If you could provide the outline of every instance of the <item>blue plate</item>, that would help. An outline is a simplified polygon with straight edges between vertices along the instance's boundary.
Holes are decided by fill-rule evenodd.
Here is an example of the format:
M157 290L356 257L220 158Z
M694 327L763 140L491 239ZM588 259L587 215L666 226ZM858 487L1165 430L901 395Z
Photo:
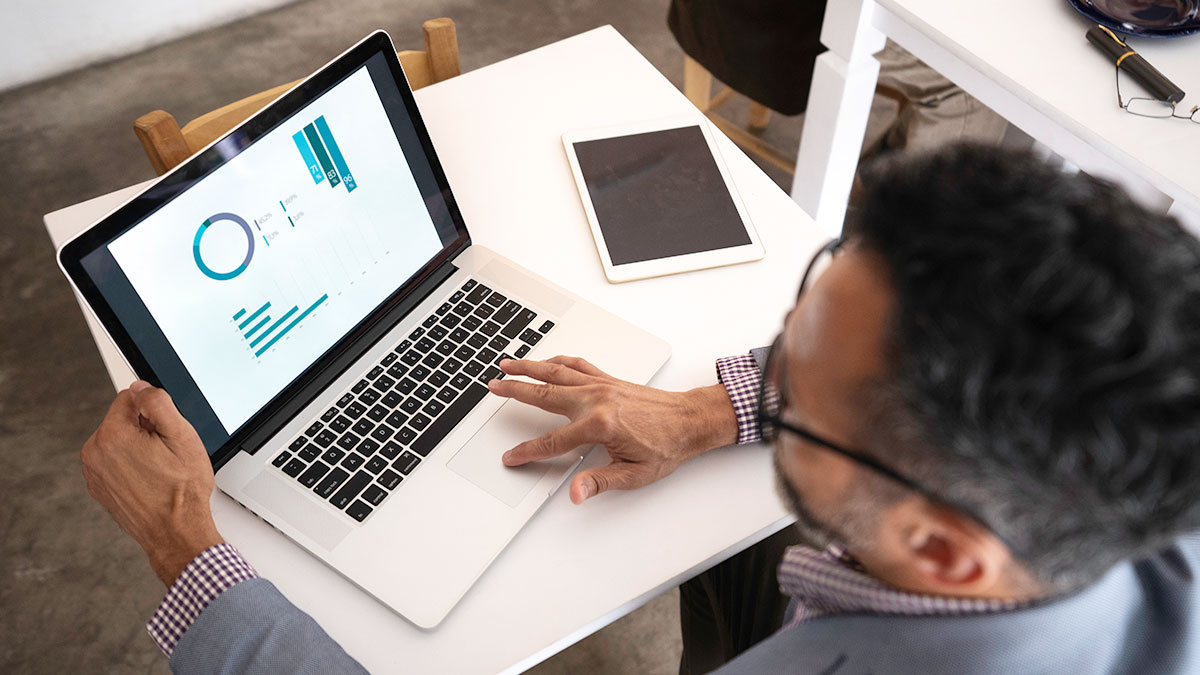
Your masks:
M1072 7L1090 20L1116 31L1130 35L1152 38L1167 38L1187 36L1200 32L1200 0L1068 0Z

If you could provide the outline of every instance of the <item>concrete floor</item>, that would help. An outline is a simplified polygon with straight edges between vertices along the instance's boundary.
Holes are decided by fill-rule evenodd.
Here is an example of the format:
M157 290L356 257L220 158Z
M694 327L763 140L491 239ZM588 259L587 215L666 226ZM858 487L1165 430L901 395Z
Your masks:
M0 673L166 673L167 663L142 628L163 592L140 551L87 495L79 469L78 450L104 413L114 393L77 306L56 265L41 219L43 214L154 176L130 128L135 117L159 107L173 113L181 122L233 100L304 75L374 28L386 28L400 47L420 48L422 20L445 15L457 21L463 70L470 70L610 22L679 87L683 57L665 25L666 0L609 0L601 4L575 0L310 0L125 58L0 94L0 214L0 439ZM676 673L680 650L676 593L672 591L538 667L534 673ZM795 147L800 127L798 119L775 119L767 137L781 147ZM791 179L774 169L771 176L785 186Z

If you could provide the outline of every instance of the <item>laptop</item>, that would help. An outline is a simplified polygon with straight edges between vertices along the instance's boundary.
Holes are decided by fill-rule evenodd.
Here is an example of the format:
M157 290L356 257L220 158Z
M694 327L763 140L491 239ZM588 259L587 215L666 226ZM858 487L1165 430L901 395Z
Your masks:
M580 453L516 468L502 466L501 452L563 424L566 419L488 393L499 359L580 355L619 378L646 383L670 356L668 344L484 247L473 245L388 35L377 31L61 247L58 263L138 377L168 390L183 415L194 425L212 459L217 487L418 627L436 627L502 550L583 461Z

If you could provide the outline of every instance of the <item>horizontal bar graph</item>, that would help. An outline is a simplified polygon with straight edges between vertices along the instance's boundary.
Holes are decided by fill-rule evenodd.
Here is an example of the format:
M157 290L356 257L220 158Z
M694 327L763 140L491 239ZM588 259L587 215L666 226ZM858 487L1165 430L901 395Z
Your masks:
M249 341L248 348L255 350L255 357L260 357L304 319L328 299L328 294L323 294L320 298L301 313L298 306L294 306L274 321L269 314L264 314L271 306L270 302L265 303L238 325L244 339ZM234 322L246 315L247 309L241 308L233 316ZM248 329L246 328L256 321L253 326Z
M348 192L352 192L357 186L356 182L328 123L323 115L291 136L316 185L327 179L331 188L343 184ZM280 205L286 214L287 209L281 201Z

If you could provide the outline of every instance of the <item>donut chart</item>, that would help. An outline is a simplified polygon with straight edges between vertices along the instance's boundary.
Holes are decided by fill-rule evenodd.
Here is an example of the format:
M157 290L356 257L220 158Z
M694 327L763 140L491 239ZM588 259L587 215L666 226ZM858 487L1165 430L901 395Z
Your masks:
M253 232L245 220L233 213L223 212L212 215L201 224L195 235L193 243L193 254L196 265L203 274L210 278L223 281L232 279L238 276L247 269L254 253L255 244ZM232 221L241 227L245 233L247 241L247 250L244 260L233 270L226 272L217 272L210 268L203 259L200 250L201 241L206 231L215 223L222 221Z

